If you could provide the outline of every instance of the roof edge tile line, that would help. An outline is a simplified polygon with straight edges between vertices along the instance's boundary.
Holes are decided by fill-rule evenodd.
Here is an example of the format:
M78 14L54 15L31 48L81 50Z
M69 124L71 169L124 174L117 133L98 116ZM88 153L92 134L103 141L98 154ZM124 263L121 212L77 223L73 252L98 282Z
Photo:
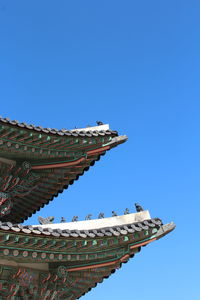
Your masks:
M106 127L106 129L105 126L106 125L110 126L107 124L95 126L97 129L93 130L89 129L92 127L88 127L80 129L70 129L72 130L65 129L61 129L47 128L40 126L31 125L27 124L24 122L20 122L16 120L13 120L13 121L8 118L4 118L0 117L0 123L5 124L7 124L14 127L24 128L31 131L32 130L34 130L36 132L42 132L46 134L49 134L62 136L66 134L67 135L73 136L74 134L78 136L87 136L87 135L89 132L94 133L99 136L100 135L105 133L110 134L114 134L112 135L118 136L118 132L117 131L113 131ZM105 128L105 129L102 129L102 127Z
M19 224L13 224L10 222L3 222L5 223L0 222L0 229L7 230L5 231L10 230L15 227L19 228L22 232L24 228L26 229L30 229L31 231L32 232L36 234L42 234L44 230L45 231L49 231L49 229L51 233L58 233L59 231L59 235L60 237L60 232L62 233L66 233L66 231L69 235L74 233L75 231L78 236L80 235L78 234L82 232L81 230L70 230L66 229L62 230L57 229L51 230L53 229L46 227L48 228L43 229L42 226L38 226L34 227L27 225L24 226ZM165 233L167 233L173 230L175 225L174 224L173 222L166 225L167 226L162 226L162 222L161 220L157 218L152 218L154 219L151 219L143 221L140 222L140 221L132 223L132 225L136 226L141 223L143 223L147 221L151 223L153 222L155 223L156 221L157 225L156 224L155 227L158 226L159 228L162 227L162 231L160 233L159 231L158 237ZM121 226L115 226L109 227L107 228L108 232L110 229L117 230L118 232L118 229L121 230L125 229L126 224ZM96 230L83 230L83 232L100 232L102 230L100 229ZM143 231L141 227L139 231Z

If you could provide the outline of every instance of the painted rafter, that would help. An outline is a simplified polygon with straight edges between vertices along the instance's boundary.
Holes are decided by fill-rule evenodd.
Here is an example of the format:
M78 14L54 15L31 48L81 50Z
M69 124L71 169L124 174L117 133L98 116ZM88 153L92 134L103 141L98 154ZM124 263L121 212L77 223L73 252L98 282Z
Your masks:
M135 235L126 231L125 227L133 229L130 223L119 228L121 235L109 237L105 235L101 237L96 236L93 238L87 236L83 238L72 237L73 231L68 231L68 234L61 230L50 231L48 237L44 234L45 228L38 227L34 228L14 225L7 223L0 225L0 262L11 261L18 263L18 267L11 264L6 266L1 265L0 284L0 295L7 297L26 297L30 296L34 299L69 299L73 300L77 299L93 288L107 278L118 269L138 252L140 252L142 246L144 246L160 238L174 229L174 224L172 223L163 226L159 219L152 219L132 224L136 228ZM12 279L9 283L5 279L4 273L6 269L10 272ZM40 270L30 268L30 264L34 262L41 265ZM49 262L49 269L42 270L42 266L47 264ZM108 240L115 239L114 243L109 243ZM78 247L81 241L83 247ZM146 229L148 226L148 236ZM66 246L71 244L71 248ZM23 283L28 281L28 285ZM112 229L117 230L114 226ZM96 243L97 239L99 243Z
M86 171L103 155L109 150L127 140L126 136L118 136L117 132L109 130L109 125L98 126L91 128L72 130L58 130L29 125L15 121L11 121L7 119L0 118L0 156L1 172L4 177L9 176L12 168L21 164L26 160L31 166L31 173L35 176L39 176L40 180L31 186L29 186L29 191L25 191L20 190L20 183L18 188L19 192L12 195L12 202L10 208L8 205L4 208L5 214L1 215L0 219L3 221L9 221L17 223L22 222L50 201L81 176ZM0 199L0 206L3 205L6 199L2 199L3 203ZM20 216L18 213L19 209L21 212ZM4 191L0 189L0 193Z

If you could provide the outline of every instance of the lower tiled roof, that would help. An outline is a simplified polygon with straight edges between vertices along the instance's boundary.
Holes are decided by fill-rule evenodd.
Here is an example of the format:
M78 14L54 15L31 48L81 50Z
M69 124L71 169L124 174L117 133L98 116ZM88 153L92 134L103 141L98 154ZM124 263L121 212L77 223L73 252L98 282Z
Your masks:
M57 229L53 229L50 227L44 228L41 226L34 227L30 225L25 225L25 226L18 224L13 224L10 222L0 222L0 229L8 231L12 231L22 233L40 235L56 237L62 237L67 238L65 237L82 238L91 238L100 237L115 236L117 237L121 235L126 235L130 233L139 232L143 230L147 230L154 227L159 227L162 225L162 221L158 218L154 218L140 222L135 222L132 224L128 224L121 226L117 226L91 230L75 230L63 229L65 230Z
M52 299L52 295L56 296L58 300L75 300L81 297L112 274L137 253L140 252L142 246L144 246L160 238L174 229L175 225L173 223L162 225L162 220L155 218L139 222L116 227L102 228L95 230L64 230L38 227L34 228L30 226L15 225L8 222L0 223L0 257L4 259L2 261L0 278L2 284L0 290L0 294L5 300L9 297L31 297L36 300L48 300ZM24 286L23 276L33 279L28 286ZM43 263L48 263L49 269L47 270L42 268ZM39 269L33 267L34 262L41 265ZM28 262L31 262L32 267L30 270ZM5 264L9 259L9 265ZM37 281L33 278L38 278Z

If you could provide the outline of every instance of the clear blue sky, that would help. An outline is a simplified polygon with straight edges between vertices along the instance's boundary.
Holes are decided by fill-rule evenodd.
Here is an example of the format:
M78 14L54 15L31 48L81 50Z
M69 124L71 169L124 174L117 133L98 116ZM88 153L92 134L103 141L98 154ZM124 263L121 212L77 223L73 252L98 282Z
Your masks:
M88 212L96 216L101 210L109 217L113 208L120 214L127 206L134 212L134 202L138 202L151 211L152 217L160 217L165 222L174 221L177 225L176 230L166 237L142 249L140 253L120 270L85 296L84 300L121 299L154 300L195 300L200 299L199 279L200 275L199 243L200 179L200 59L200 2L179 0L158 1L123 1L103 0L99 1L37 0L0 0L0 114L18 120L54 128L71 128L95 124L96 119L110 124L111 128L129 136L127 143L112 150L76 183L36 215L30 218L29 223L37 223L38 215L46 216L55 215L58 222L63 215L68 219L77 214L82 220Z

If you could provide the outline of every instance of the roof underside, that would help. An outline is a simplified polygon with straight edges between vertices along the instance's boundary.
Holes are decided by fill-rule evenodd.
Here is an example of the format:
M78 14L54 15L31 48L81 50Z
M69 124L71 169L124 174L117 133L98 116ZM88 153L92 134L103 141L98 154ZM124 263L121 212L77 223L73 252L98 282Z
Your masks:
M22 222L45 205L65 189L82 175L109 150L127 140L127 136L119 136L116 131L109 130L107 126L105 131L105 125L92 128L79 129L75 130L59 130L39 127L5 119L0 118L0 182L1 220L16 223Z
M107 278L118 269L138 252L140 252L141 247L159 239L173 230L175 226L172 222L163 226L161 220L156 218L119 226L113 226L106 228L100 228L96 230L65 230L37 227L17 225L13 225L9 222L3 223L0 222L0 256L4 265L9 259L9 265L14 267L11 274L17 278L22 271L29 275L29 270L24 268L29 268L31 264L36 263L42 273L42 282L35 283L35 288L38 292L37 299L52 299L51 297L45 298L46 292L50 287L51 295L56 292L58 299L73 300L78 299L97 285ZM11 277L2 278L7 274L8 266L6 266L6 271L1 272L1 279L12 284ZM4 289L4 295L8 296L13 295L11 287L10 289ZM44 263L48 264L49 268L45 270L42 269ZM60 277L60 268L65 271L63 277ZM15 270L16 263L20 265ZM38 278L36 273L32 278ZM17 295L21 296L21 289ZM5 269L1 264L1 270ZM47 285L50 281L51 286Z

